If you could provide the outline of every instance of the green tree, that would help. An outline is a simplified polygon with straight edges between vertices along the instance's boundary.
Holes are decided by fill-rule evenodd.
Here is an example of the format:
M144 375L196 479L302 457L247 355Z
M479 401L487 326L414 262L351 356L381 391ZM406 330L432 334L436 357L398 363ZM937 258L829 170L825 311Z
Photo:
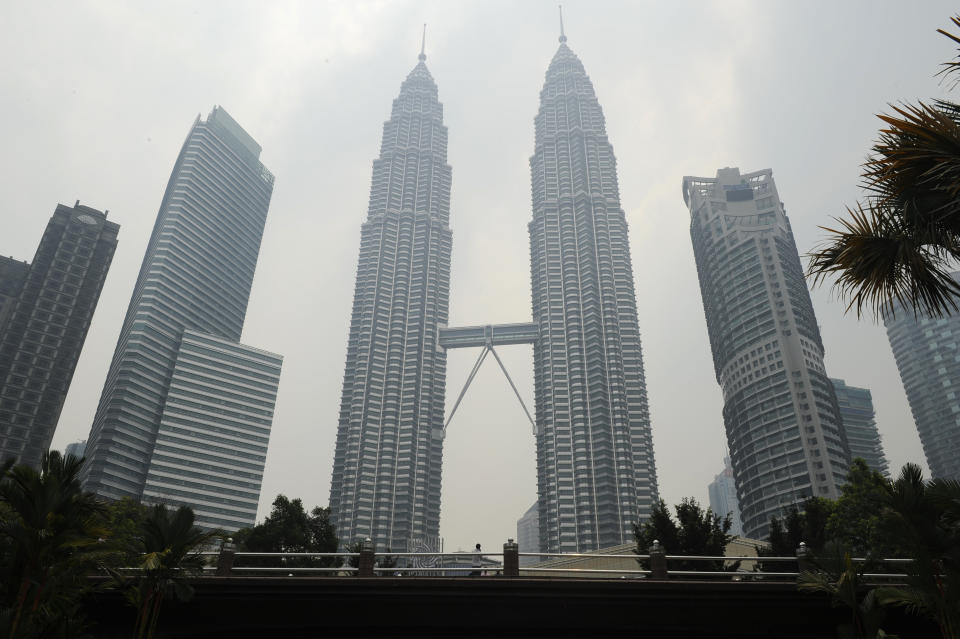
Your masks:
M867 589L864 578L864 565L854 562L849 551L845 550L839 542L829 541L823 550L817 569L801 572L798 578L798 586L800 590L810 592L823 592L829 594L834 607L847 609L849 616L848 621L839 625L837 631L838 639L895 639L894 635L887 634L881 627L886 617L885 610L878 599L876 590Z
M861 175L867 194L864 200L848 210L848 219L838 219L838 228L824 228L830 235L811 255L808 273L816 284L835 276L834 288L859 317L866 308L877 318L893 312L897 303L910 311L937 317L957 311L960 286L950 275L951 266L960 258L960 104L939 100L932 103L893 107L894 115L878 115L885 124ZM960 62L948 62L940 73L951 74L960 70ZM960 38L938 29L957 44ZM955 26L960 26L960 15L951 19Z
M835 507L834 502L822 498L810 497L801 504L800 508L794 507L782 518L771 517L767 547L757 547L758 557L795 557L801 543L805 544L810 553L819 554L827 544L827 525ZM797 565L795 560L785 561L766 560L758 562L758 569L765 572L792 572L796 570Z
M0 628L9 637L43 636L71 636L81 631L84 624L78 601L91 588L86 576L95 570L103 551L101 540L106 531L97 525L104 508L92 494L82 492L78 476L82 459L71 456L64 457L56 450L43 455L39 471L26 465L13 466L9 461L3 465L0 486L0 593L3 609L0 613Z
M235 539L239 550L257 552L333 553L337 551L339 543L334 526L330 521L330 508L314 507L308 516L299 497L292 500L281 494L275 498L271 512L261 524L237 532ZM279 561L268 558L250 558L249 565L297 567L336 567L341 564L338 557L311 558L293 557Z
M919 466L908 464L903 467L899 477L888 485L888 503L882 514L882 526L893 541L908 551L911 561L907 567L907 588L878 588L877 599L886 605L896 605L935 621L939 626L943 639L957 639L960 635L960 481L937 479L925 483Z
M132 578L120 577L121 581L126 588L127 599L137 610L135 636L139 639L154 637L162 604L166 597L172 596L181 601L188 601L194 595L190 579L201 574L205 561L201 553L224 534L220 531L205 531L194 525L194 512L188 507L182 506L173 511L161 503L148 509L141 523L139 541L140 551L139 574Z
M905 549L901 548L886 534L881 522L881 512L887 504L889 480L880 473L869 468L863 459L855 458L852 463L845 483L841 489L841 496L835 503L827 519L826 536L840 544L855 557L881 558L903 556Z
M654 540L658 540L668 555L724 556L727 545L733 537L729 533L732 523L730 513L723 517L714 514L710 508L703 510L695 498L685 498L675 507L676 521L671 515L664 501L660 500L655 504L647 520L634 526L637 554L646 554ZM715 571L724 569L724 561L679 561L671 562L671 569L678 570ZM734 562L727 570L736 570L740 562Z

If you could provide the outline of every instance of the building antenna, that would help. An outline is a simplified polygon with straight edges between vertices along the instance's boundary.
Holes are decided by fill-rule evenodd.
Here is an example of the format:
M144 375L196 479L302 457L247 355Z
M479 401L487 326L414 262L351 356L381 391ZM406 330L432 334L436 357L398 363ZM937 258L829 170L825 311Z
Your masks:
M565 43L567 39L564 32L563 20L562 9L562 5L559 5L560 30L559 43Z
M420 61L426 60L425 48L426 22L423 26L423 31L421 51L418 57Z

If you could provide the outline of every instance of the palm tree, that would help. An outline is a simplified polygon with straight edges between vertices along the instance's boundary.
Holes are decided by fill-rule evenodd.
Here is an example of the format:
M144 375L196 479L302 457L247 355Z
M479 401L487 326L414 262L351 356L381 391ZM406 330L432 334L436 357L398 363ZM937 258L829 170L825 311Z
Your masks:
M135 631L136 639L151 638L155 632L162 602L168 594L182 601L190 600L194 589L188 580L200 574L205 563L201 551L212 544L215 539L223 536L222 531L205 531L194 525L194 512L184 505L173 511L161 503L150 508L141 525L141 541L142 559L139 572L127 594L128 601L138 609Z
M0 625L11 638L50 630L61 636L68 628L76 628L78 599L89 587L85 578L93 569L104 550L100 542L105 532L97 523L105 508L94 496L81 490L79 476L82 459L52 451L43 456L39 471L26 465L4 464L0 482L0 554L0 590L5 608Z
M898 305L917 313L939 317L959 310L960 285L949 273L960 258L960 105L945 100L893 108L895 114L877 116L888 126L883 128L861 175L868 197L854 208L848 208L849 219L839 219L837 228L821 227L831 235L810 255L808 274L817 285L830 276L835 277L834 288L859 317L868 309L877 318L896 312ZM960 73L960 62L947 62L940 74ZM953 41L960 44L960 38L939 30ZM960 15L951 19L955 26L960 26Z
M941 479L924 482L921 471L917 465L906 464L897 480L888 485L889 503L883 514L883 525L899 546L911 550L911 562L907 568L907 588L878 588L877 597L883 605L895 605L929 618L939 625L943 639L960 639L960 481Z

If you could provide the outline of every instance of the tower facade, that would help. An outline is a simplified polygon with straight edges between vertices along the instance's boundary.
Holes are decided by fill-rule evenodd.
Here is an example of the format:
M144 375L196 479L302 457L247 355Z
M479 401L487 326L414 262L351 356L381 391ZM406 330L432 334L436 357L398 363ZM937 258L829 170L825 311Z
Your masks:
M421 53L419 62L402 83L399 95L393 102L390 118L384 125L380 156L374 161L367 219L361 226L361 240L332 475L330 500L331 516L343 544L369 537L381 548L389 547L397 551L437 539L439 531L446 356L438 344L438 327L448 322L449 279L452 235L449 226L451 167L446 163L447 135L436 85Z
M870 390L846 385L845 380L831 379L836 393L840 413L850 452L851 458L862 458L870 468L886 476L889 470L875 418L875 413Z
M770 518L811 496L837 498L849 466L849 453L833 387L823 366L824 349L790 225L769 169L741 175L738 168L723 168L715 178L684 177L683 195L690 212L690 228L716 376L724 397L723 415L746 536L761 540L767 537Z
M150 469L157 467L160 455L170 456L170 438L179 438L184 444L175 449L176 462L184 470L178 488L168 484L162 497L166 502L196 505L200 499L229 499L235 472L240 467L258 495L266 450L245 450L248 437L265 438L264 424L226 423L214 416L225 414L221 400L185 362L197 363L197 345L187 338L208 335L213 342L239 342L275 178L258 159L262 148L220 107L215 107L205 121L197 118L184 143L166 189L122 329L87 444L84 474L85 488L109 499L148 497L144 490ZM276 389L265 398L248 390L259 383L255 378L248 384L237 381L231 390L244 411L253 410L271 421ZM203 468L219 478L201 489L188 483L186 468ZM223 457L214 459L197 451L219 438ZM232 370L227 358L210 357L203 365L221 371ZM172 398L174 389L179 402L190 396L194 410L186 414ZM205 521L198 510L197 522L220 527L217 521ZM159 500L155 490L149 497Z
M743 529L733 472L729 457L724 457L724 470L715 477L714 481L709 484L708 489L710 508L714 513L722 518L730 514L732 524L729 533L735 536L743 536Z
M78 203L74 207L59 204L46 228L32 263L28 264L4 258L0 262L0 460L15 458L21 463L39 467L43 453L49 448L72 377L116 247L119 224L107 221L106 214Z
M633 539L632 526L649 513L658 493L626 219L620 205L615 156L606 134L604 116L585 68L561 35L561 43L548 68L535 121L535 151L530 160L533 218L529 224L533 318L540 335L534 347L540 549L545 552L582 552L625 543Z
M958 346L960 331L960 313L941 318L914 317L912 310L898 307L894 315L884 319L885 326L932 477L960 480L960 353ZM959 272L951 275L960 280Z

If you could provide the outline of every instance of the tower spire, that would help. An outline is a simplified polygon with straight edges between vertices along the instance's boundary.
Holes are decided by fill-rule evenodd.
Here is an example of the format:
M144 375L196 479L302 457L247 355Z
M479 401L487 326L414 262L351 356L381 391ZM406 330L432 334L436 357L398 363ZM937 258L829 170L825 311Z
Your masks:
M423 28L423 33L422 40L421 51L418 57L419 61L423 61L426 59L425 50L426 23L424 23Z
M559 43L565 43L567 39L564 32L563 20L562 9L562 5L559 5L560 30Z

